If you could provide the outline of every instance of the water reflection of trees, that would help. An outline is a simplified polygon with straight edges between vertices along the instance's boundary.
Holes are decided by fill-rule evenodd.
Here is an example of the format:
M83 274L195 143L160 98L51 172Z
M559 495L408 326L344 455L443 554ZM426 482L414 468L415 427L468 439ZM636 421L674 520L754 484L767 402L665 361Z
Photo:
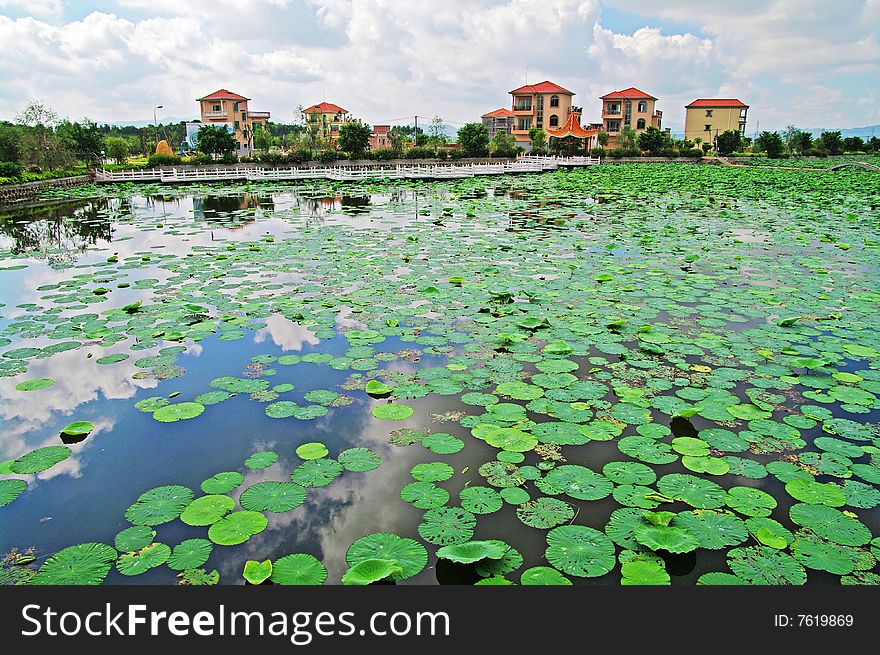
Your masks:
M47 260L52 266L73 261L89 248L95 246L99 241L112 242L112 230L110 218L107 213L108 202L104 199L85 203L79 201L17 211L0 217L0 232L12 240L11 253L17 255L23 254Z

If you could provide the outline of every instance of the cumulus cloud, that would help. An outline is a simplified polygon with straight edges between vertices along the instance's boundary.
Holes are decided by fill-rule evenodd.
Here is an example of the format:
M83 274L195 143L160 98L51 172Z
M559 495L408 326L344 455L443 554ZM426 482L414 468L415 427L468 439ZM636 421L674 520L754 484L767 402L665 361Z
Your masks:
M603 16L600 0L456 0L418 5L402 0L211 0L119 0L112 8L73 20L65 17L61 2L24 3L0 0L11 16L0 16L0 41L17 44L0 55L0 118L10 118L30 99L39 98L71 117L86 115L106 121L143 119L160 103L166 116L195 116L195 97L224 86L253 98L254 109L270 110L278 121L294 121L296 107L327 99L374 123L415 115L440 116L458 125L509 102L508 91L525 82L551 79L574 91L589 120L598 118L600 94L635 85L660 98L666 124L676 130L683 117L683 105L697 97L734 96L749 102L752 116L763 116L767 127L781 127L792 120L806 126L836 120L836 110L847 123L866 124L880 119L874 98L880 52L875 28L880 20L879 0L842 0L833 6L818 0L746 0L733 4L683 0L667 4L644 0L620 0L614 7L643 19L643 27L626 30L614 26L614 16ZM840 113L835 94L853 99L848 112Z

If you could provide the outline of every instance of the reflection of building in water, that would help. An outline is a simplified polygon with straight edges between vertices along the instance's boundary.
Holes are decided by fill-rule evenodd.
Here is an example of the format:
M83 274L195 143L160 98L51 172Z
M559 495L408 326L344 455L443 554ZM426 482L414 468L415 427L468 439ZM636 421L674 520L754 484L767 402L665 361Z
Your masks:
M351 196L339 194L335 194L331 196L298 196L298 202L302 215L306 215L310 219L322 220L333 213L342 213L354 215L368 212L371 204L371 199L369 195L357 196Z
M0 216L0 234L12 241L10 245L1 247L8 247L13 254L25 254L47 260L51 266L74 261L90 247L101 241L112 242L112 231L110 218L104 211L108 206L106 199L87 203L71 202L44 207L21 210Z
M194 218L211 223L219 223L228 224L232 221L239 223L248 223L260 217L265 216L265 212L274 210L274 202L270 195L262 197L251 193L245 193L241 195L229 196L192 196ZM247 214L241 214L249 210L254 210Z

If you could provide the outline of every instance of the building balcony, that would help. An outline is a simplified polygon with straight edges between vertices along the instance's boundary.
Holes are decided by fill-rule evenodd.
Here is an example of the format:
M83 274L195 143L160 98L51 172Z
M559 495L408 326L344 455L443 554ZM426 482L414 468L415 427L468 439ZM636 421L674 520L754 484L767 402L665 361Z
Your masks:
M534 114L532 106L514 106L512 110L515 115L530 115Z
M268 120L270 117L270 112L255 111L251 111L249 115L251 119L256 120Z
M207 119L220 118L225 118L229 115L227 111L207 111L203 113L203 117Z

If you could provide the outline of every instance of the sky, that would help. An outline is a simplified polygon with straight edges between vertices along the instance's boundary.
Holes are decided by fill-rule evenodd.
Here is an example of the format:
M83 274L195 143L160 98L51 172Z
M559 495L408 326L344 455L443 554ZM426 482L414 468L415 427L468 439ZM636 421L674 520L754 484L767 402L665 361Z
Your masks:
M270 111L275 122L294 122L297 108L325 100L342 106L370 124L420 122L437 115L456 128L510 102L509 91L523 84L549 79L576 93L574 103L584 108L584 122L599 121L602 94L634 85L658 98L664 126L682 132L685 105L697 98L738 98L750 106L747 133L794 124L803 127L855 127L880 124L880 0L497 0L109 0L86 2L55 0L0 0L0 119L11 120L30 100L41 100L63 117L107 122L152 120L154 106L162 105L158 118L194 119L198 113L197 98L223 87L251 98L250 110Z

